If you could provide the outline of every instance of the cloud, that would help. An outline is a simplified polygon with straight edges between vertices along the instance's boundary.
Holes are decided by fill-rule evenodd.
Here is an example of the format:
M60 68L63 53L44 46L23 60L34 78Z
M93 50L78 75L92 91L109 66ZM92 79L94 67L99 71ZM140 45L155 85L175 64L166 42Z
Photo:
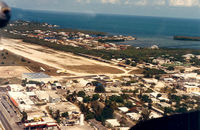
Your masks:
M199 6L200 3L199 0L169 0L169 6L179 6L186 7Z
M118 0L101 0L102 3L107 4L105 3L115 4L121 2Z
M92 2L90 1L92 0L75 0L79 3L87 3L87 4Z
M158 5L159 6L166 5L166 0L154 0L153 3L153 5Z
M135 2L135 5L142 6L144 6L148 4L147 0L137 0L139 1Z
M165 6L179 7L179 6L183 7L187 7L200 6L200 0L76 0L76 2L90 4L90 3L103 4L118 4L122 6L162 6L167 5Z

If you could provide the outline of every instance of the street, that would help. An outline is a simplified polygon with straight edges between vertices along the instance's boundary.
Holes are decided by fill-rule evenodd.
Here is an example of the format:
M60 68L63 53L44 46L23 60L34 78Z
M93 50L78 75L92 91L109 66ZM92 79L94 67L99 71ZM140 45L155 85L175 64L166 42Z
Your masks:
M15 123L19 121L19 120L16 113L15 112L14 107L13 109L12 105L10 105L7 98L6 99L6 94L4 93L0 93L0 119L3 125L6 130L21 130L23 129L19 127L21 126L19 126Z

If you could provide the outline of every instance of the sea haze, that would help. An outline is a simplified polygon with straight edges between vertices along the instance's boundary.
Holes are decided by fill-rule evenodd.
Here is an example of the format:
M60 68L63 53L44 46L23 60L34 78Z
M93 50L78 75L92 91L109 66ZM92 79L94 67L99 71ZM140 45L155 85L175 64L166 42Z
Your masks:
M91 13L89 14L67 13L53 12L41 11L37 11L23 10L14 8L13 11L12 20L24 20L42 22L47 22L47 23L59 25L60 27L67 28L90 30L105 32L112 34L123 35L129 35L137 37L138 40L134 41L130 41L122 44L130 44L134 46L148 47L155 44L160 47L175 48L187 48L200 49L200 41L181 41L173 40L173 35L192 36L200 36L200 19L185 19L158 17L135 16L119 15L113 15L95 14Z

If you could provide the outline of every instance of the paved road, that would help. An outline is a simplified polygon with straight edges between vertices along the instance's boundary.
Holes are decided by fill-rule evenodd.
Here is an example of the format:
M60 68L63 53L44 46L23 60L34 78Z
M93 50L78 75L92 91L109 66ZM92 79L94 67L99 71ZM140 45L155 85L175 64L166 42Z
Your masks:
M11 126L1 111L0 112L0 119L3 125L6 130L12 130L12 127Z
M6 130L22 130L22 128L16 124L16 121L18 121L16 113L15 113L13 108L11 107L6 98L4 98L5 94L4 93L0 93L0 119L2 123Z

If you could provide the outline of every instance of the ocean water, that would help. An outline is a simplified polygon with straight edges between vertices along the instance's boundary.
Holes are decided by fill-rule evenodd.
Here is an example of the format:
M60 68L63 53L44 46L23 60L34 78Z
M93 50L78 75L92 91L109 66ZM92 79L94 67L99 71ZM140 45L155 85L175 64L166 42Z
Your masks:
M13 9L13 15L12 19L15 20L22 19L20 20L25 20L41 22L46 22L52 24L60 25L60 27L67 28L80 29L98 31L105 32L116 35L128 35L135 36L138 40L121 43L124 44L130 44L136 46L147 47L153 45L158 45L159 47L176 48L187 48L200 49L200 41L183 41L173 40L173 35L196 36L200 36L200 19L180 19L176 18L154 17L139 16L117 15L93 14L70 13L66 13L38 11L32 11L17 9Z

